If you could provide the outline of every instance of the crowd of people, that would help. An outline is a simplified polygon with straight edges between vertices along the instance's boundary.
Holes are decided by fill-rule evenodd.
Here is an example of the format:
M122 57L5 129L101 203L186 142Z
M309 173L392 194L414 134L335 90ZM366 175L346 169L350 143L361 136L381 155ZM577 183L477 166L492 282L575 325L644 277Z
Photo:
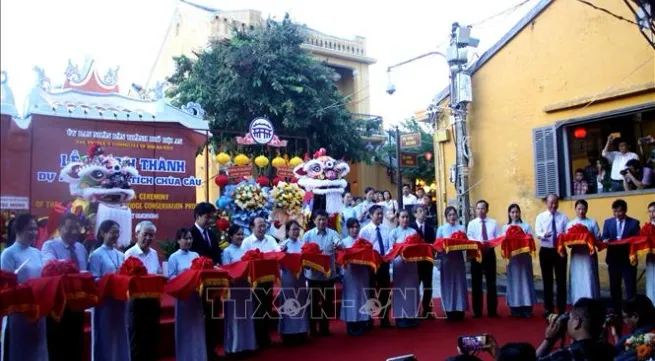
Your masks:
M274 300L272 282L259 283L253 288L244 280L231 283L229 296L218 306L196 294L188 299L175 301L175 340L177 361L215 360L217 344L222 343L226 354L233 357L245 357L270 345L274 302L284 306L289 299L299 306L292 312L280 312L277 327L284 343L290 345L305 343L309 337L327 337L331 335L330 320L337 317L346 323L348 334L355 336L366 334L377 320L381 328L405 328L416 327L421 321L435 319L432 307L432 276L435 263L441 272L441 304L449 321L462 321L469 307L465 262L471 261L473 318L483 316L482 278L486 278L486 312L488 317L499 317L496 284L496 252L485 244L506 232L514 224L540 241L539 259L544 283L544 307L550 320L543 343L533 354L545 360L576 359L549 354L565 331L574 341L567 349L571 355L601 350L600 327L606 324L605 309L599 305L600 290L597 252L573 248L570 252L570 272L567 277L567 255L555 251L557 237L576 224L582 224L599 239L609 243L637 235L640 229L638 220L627 216L628 207L625 201L618 199L612 205L613 216L605 220L602 231L595 220L586 217L588 205L583 199L576 202L576 217L570 220L558 210L559 198L552 193L545 199L546 210L537 216L533 228L521 218L520 205L512 204L507 207L508 221L503 225L487 216L490 206L484 199L476 203L477 217L466 226L460 224L457 210L451 206L444 210L445 223L436 229L428 217L435 212L421 194L413 195L405 187L402 208L386 193L367 188L365 200L355 206L349 193L344 196L344 234L328 228L328 216L323 210L314 210L311 229L305 232L297 221L286 223L286 238L279 240L270 235L268 220L258 217L252 219L248 230L234 224L226 231L230 245L221 251L216 234L209 229L216 215L216 208L208 203L199 203L194 210L194 225L176 232L178 250L169 257L165 273L152 243L157 237L157 228L149 220L138 223L135 229L135 243L123 253L116 246L121 230L119 224L110 220L103 222L97 230L98 247L89 254L80 242L80 219L68 213L59 220L59 237L46 242L40 251L31 246L38 236L37 222L30 214L20 214L13 221L15 243L2 252L0 260L2 270L17 273L19 283L41 276L41 269L49 260L71 260L98 279L107 274L116 272L127 257L135 257L143 262L149 274L160 274L172 279L190 267L192 261L200 256L208 257L217 265L235 263L248 251L301 253L303 243L315 243L331 260L329 275L309 269L297 275L282 268L280 295ZM159 300L137 299L126 302L106 299L92 310L92 353L94 361L155 360L159 333ZM20 313L7 316L3 346L3 360L82 360L84 313L66 310L59 323L47 317L31 324ZM617 335L623 334L624 325L634 333L652 329L654 313L652 301L655 297L655 255L649 255L647 262L647 296L637 295L637 273L623 245L608 249L607 260L613 313L624 316L612 323ZM418 234L427 242L449 237L459 231L482 244L482 260L467 259L465 251L439 252L435 261L406 262L400 257L381 264L375 271L366 265L350 264L341 268L335 264L337 250L352 247L359 238L368 241L379 254L384 255L412 234ZM507 266L508 279L507 302L513 317L532 317L536 299L531 255L526 253L511 258ZM530 347L518 344L503 347L493 353L523 355ZM343 284L340 315L335 314L335 285L338 281ZM619 338L610 355L623 361L622 342ZM223 311L223 340L218 337L217 307ZM647 206L650 222L655 224L655 205L655 201ZM588 360L607 360L608 350L596 358L587 356ZM572 311L566 314L568 304L574 305ZM622 293L622 283L626 290L626 298ZM554 298L553 283L557 284Z

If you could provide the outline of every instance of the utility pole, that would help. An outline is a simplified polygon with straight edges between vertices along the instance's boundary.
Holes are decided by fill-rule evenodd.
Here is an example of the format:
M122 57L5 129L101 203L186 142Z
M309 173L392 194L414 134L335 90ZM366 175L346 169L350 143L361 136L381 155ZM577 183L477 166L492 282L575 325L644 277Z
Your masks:
M470 151L468 147L467 116L467 104L472 101L471 82L470 75L465 73L464 69L468 61L468 46L476 47L480 43L478 39L470 37L470 27L461 26L457 23L453 23L451 30L451 38L446 58L450 67L450 89L449 104L454 122L455 130L456 153L455 184L457 203L461 224L467 225L471 217L471 203L469 195L469 159Z
M403 204L403 199L402 188L403 190L402 177L401 153L400 136L400 131L398 126L396 125L395 129L396 139L396 147L397 169L396 175L397 191L397 201L399 210L403 209L404 205Z
M472 101L471 76L464 71L468 61L468 47L477 47L479 40L470 36L471 26L462 26L457 23L452 23L450 45L446 54L436 51L432 51L388 67L388 74L395 68L428 56L437 55L446 58L450 69L449 106L455 127L456 157L455 174L455 185L457 200L457 206L460 216L460 222L465 226L470 219L471 205L469 194L469 158L470 152L466 122L467 112L467 105ZM400 170L400 156L399 131L396 126L397 143L396 148L398 167L398 187L400 195L402 188L402 176ZM397 89L390 80L386 90L389 95L393 95ZM399 194L399 204L403 203L402 198ZM434 108L438 108L438 104L434 104Z

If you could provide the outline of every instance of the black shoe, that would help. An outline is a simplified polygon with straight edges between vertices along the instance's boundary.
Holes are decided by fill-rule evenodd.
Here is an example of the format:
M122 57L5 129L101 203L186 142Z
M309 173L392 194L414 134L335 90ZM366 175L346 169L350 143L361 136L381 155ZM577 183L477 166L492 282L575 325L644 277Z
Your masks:
M482 316L481 314L474 314L473 317L474 318L478 319L483 317Z
M389 329L393 328L392 324L387 320L383 321L382 320L380 327L383 329Z

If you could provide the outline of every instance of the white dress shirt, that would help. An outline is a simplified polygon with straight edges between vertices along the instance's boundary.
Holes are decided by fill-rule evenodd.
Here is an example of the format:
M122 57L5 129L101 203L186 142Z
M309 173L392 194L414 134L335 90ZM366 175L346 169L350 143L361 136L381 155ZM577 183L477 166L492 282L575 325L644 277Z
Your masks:
M277 252L282 251L277 241L272 236L265 234L263 239L259 240L254 234L249 235L251 236L246 237L243 241L241 245L241 249L245 252L252 249L259 249L262 253L273 252Z
M476 240L480 242L484 243L482 232L482 222L483 220L479 218L475 218L469 222L467 229L467 236L469 240ZM496 221L491 218L487 217L484 219L487 236L487 241L497 238L500 234L500 230Z
M406 195L408 196L403 195L402 200L403 198L403 207L405 207L409 205L415 205L419 202L418 201L417 197L412 194Z
M556 212L553 214L548 211L544 211L537 216L535 223L535 235L541 242L541 247L552 248L555 246L555 241L552 236L553 231L552 222L554 216L555 218L556 231L557 235L565 233L567 228L568 220L567 216L560 212ZM547 232L551 232L551 237L544 237Z
M144 253L137 243L134 246L128 249L125 253L125 258L131 257L135 257L142 261L146 268L147 268L148 274L162 274L162 271L157 252L150 247L147 253Z
M610 152L603 151L602 156L612 163L611 174L611 179L614 181L623 181L624 177L619 173L625 169L628 161L634 159L639 160L638 155L632 152L627 152L623 154L617 151L608 151Z
M390 229L383 224L377 226L371 222L365 226L360 230L359 237L364 239L368 241L373 244L373 248L379 252L383 256L390 251L391 246L390 241ZM385 249L380 251L379 243L377 239L377 233L376 228L379 227L383 245Z

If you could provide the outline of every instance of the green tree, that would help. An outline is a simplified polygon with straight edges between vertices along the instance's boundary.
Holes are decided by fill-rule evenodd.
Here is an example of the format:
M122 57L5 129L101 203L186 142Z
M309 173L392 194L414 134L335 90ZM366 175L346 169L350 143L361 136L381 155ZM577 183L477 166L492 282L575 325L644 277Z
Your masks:
M406 133L421 133L421 143L420 147L405 149L401 150L402 153L417 155L417 165L412 167L402 167L402 173L404 177L409 178L413 180L418 179L424 179L429 185L435 178L435 172L434 159L427 160L425 155L428 151L431 155L434 151L433 138L432 134L426 131L415 119L411 118L402 122L399 126L401 134ZM391 141L378 150L376 158L379 162L387 166L396 167L396 146L395 131L389 131Z
M300 47L305 38L305 28L292 22L287 15L282 22L267 20L264 25L246 30L234 30L232 39L214 40L206 51L195 54L198 59L191 59L185 56L176 57L176 71L168 80L173 86L167 94L177 106L192 101L202 104L214 135L222 130L246 132L253 117L263 116L272 121L278 134L307 137L313 149L288 149L289 153L310 152L324 146L334 158L345 158L355 162L371 158L361 137L365 134L366 126L365 121L354 119L345 107L349 100L339 93L334 80L335 71ZM225 145L228 140L215 138L210 141L215 145Z

